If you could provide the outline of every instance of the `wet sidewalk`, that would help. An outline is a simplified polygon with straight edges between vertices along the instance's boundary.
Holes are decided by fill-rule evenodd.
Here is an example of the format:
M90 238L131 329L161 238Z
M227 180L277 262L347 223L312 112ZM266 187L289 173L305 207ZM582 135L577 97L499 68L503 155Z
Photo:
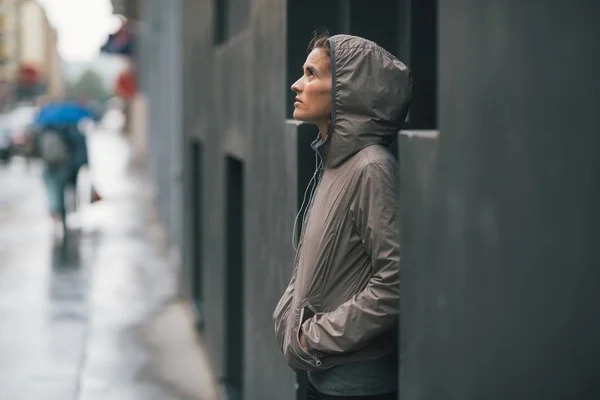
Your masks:
M0 311L0 399L5 400L159 400L216 399L213 380L200 340L195 335L187 308L177 301L175 270L165 261L160 227L153 218L153 207L143 181L127 172L129 148L120 135L98 131L89 136L91 173L82 177L84 191L92 176L105 200L93 205L83 205L78 213L69 217L70 224L78 229L64 251L53 244L51 224L45 210L45 195L39 175L41 166L35 164L28 169L18 160L6 167L0 167Z

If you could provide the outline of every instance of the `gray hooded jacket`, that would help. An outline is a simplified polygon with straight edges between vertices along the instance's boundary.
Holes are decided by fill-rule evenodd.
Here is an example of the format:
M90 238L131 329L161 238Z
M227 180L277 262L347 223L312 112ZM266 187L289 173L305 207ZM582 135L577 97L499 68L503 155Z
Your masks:
M303 229L290 283L278 304L273 316L277 341L289 365L296 370L317 371L348 363L379 358L393 353L397 347L397 328L399 315L400 243L398 224L398 165L387 147L396 137L407 115L412 95L411 74L407 67L386 51L371 41L348 35L337 35L330 38L333 106L330 131L325 142L318 140L312 145L323 159L324 170L316 191ZM304 350L298 341L301 331L310 350Z

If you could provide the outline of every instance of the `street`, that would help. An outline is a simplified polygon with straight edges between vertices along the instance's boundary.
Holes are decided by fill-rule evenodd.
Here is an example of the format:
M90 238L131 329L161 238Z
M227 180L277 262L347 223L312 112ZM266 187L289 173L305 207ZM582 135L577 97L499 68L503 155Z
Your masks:
M98 399L133 400L158 400L215 399L212 375L186 309L176 301L176 270L165 261L160 242L160 227L152 218L151 205L142 181L127 172L129 148L119 135L99 130L88 135L91 171L80 174L79 196L83 200L78 212L68 217L73 236L64 249L53 244L51 222L46 212L45 193L40 177L41 165L34 163L27 168L22 159L14 159L10 165L0 167L0 400L94 400ZM104 199L93 205L84 203L92 178Z

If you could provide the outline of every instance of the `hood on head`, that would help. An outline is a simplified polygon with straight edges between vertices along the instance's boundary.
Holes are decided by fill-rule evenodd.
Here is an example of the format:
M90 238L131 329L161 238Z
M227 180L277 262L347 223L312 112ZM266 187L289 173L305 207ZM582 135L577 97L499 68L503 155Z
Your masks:
M409 109L412 97L412 78L410 70L394 56L373 42L359 37L347 35L335 35L330 38L332 85L332 121L326 142L325 166L332 168L339 165L348 158L362 149L373 144L381 144L387 146L395 139L404 122Z

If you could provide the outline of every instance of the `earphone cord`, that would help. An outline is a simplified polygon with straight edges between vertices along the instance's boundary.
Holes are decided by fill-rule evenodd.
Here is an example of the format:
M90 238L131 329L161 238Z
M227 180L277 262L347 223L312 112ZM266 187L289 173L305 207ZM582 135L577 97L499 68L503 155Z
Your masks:
M298 219L304 208L306 200L306 195L310 187L311 192L308 203L307 208L302 221L304 227L307 218L308 212L313 200L317 183L317 174L319 173L321 165L320 159L316 153L315 155L315 170L311 179L305 190L300 208L295 218L294 222L292 238L292 244L295 251L297 252L300 245L300 243L296 244L297 240L296 236Z

